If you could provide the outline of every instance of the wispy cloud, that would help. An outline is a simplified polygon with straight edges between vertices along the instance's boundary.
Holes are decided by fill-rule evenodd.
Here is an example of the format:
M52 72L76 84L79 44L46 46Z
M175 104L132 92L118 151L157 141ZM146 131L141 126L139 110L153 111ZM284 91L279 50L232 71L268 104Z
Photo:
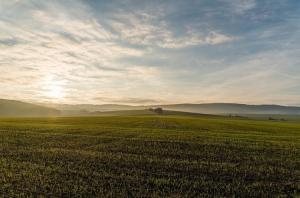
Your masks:
M189 2L177 1L152 2L146 1L88 1L74 0L58 1L18 0L10 1L0 0L0 97L40 101L58 100L50 95L54 88L64 92L59 100L68 103L96 103L101 101L95 99L101 97L106 101L135 104L162 102L228 101L235 102L256 102L279 101L286 104L291 103L300 98L298 85L300 80L297 76L299 62L298 58L300 21L298 1L292 0L262 0L237 0L193 1Z
M119 98L101 97L95 97L94 100L101 103L111 103L124 104L135 105L139 105L144 104L142 105L159 104L163 102L164 101L159 100L143 98L134 98L128 97L130 98L123 97Z
M243 14L248 11L250 11L250 10L255 8L257 4L256 1L257 0L223 0L228 3L232 6L233 10L234 13L239 14Z
M140 45L159 47L166 48L183 48L192 46L203 45L215 45L220 44L234 40L236 38L232 36L227 35L213 31L213 30L205 34L198 31L190 28L184 35L178 36L174 36L174 34L168 26L167 22L161 19L160 16L156 17L149 14L146 11L141 13L140 12L127 14L128 13L123 13L114 15L110 22L112 29L119 34L120 38L121 39L131 44Z

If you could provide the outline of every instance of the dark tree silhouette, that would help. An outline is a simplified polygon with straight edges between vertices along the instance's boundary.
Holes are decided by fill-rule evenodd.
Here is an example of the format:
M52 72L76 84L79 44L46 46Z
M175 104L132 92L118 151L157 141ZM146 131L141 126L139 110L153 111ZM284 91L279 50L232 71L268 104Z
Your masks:
M163 109L161 108L156 108L155 107L154 112L158 114L163 114Z

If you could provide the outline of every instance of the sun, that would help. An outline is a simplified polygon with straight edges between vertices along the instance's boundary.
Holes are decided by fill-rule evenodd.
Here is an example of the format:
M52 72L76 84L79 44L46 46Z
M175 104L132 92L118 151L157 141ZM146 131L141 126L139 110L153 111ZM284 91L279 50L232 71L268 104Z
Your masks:
M62 87L58 85L53 85L49 86L47 93L47 96L53 99L63 99L64 97L64 92Z
M55 76L49 75L42 81L42 85L41 85L43 88L43 94L47 99L55 101L59 101L64 99L65 95L64 83L63 81L59 81Z

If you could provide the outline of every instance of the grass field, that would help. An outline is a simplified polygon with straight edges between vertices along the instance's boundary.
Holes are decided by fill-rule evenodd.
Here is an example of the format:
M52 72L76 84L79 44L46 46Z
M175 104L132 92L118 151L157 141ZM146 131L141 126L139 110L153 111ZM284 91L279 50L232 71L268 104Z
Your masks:
M153 115L143 116L118 116L55 118L0 118L0 196L11 197L30 197L35 196L58 197L199 197L207 196L224 197L242 197L296 197L300 195L300 123L245 120L241 119L206 116L187 116L181 115L157 116Z

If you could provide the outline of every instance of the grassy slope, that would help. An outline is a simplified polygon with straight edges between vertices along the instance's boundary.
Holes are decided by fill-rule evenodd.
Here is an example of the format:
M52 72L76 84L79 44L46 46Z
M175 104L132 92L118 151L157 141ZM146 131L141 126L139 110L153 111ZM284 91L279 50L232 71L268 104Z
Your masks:
M22 102L19 101L9 100L0 99L0 117L7 116L12 117L16 117L16 116L20 117L31 116L29 117L36 116L56 116L60 115L60 111L52 108L45 107L38 105Z
M249 196L270 196L299 194L300 164L300 123L292 123L243 120L236 120L227 118L204 116L193 117L171 115L173 116L132 116L57 118L48 118L0 119L0 192L4 195L36 195L59 196L102 196L115 197L119 195L128 196L203 196L207 195L224 196L238 195L242 197Z
M278 115L270 114L241 114L241 116L253 119L262 120L269 120L269 118L271 118L279 120L284 120L288 122L298 122L299 124L300 120L300 115L280 115L276 114Z

